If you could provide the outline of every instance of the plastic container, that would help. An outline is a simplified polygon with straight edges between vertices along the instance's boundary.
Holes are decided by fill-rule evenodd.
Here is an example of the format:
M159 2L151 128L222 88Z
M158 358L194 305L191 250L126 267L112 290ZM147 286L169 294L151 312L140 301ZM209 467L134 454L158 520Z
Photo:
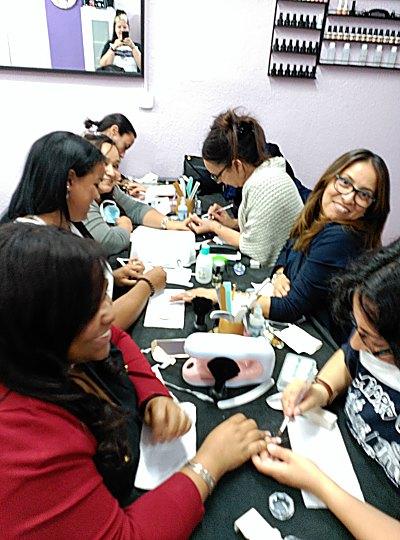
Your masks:
M253 337L257 337L261 335L264 329L265 320L262 313L262 307L257 303L254 308L252 313L250 313L248 320L248 329L249 335Z
M210 254L210 249L208 245L203 245L198 255L196 260L195 271L195 278L198 283L203 284L207 284L211 282L212 276L212 258Z
M182 197L180 200L177 210L178 217L179 221L184 221L188 216L188 209L185 198Z

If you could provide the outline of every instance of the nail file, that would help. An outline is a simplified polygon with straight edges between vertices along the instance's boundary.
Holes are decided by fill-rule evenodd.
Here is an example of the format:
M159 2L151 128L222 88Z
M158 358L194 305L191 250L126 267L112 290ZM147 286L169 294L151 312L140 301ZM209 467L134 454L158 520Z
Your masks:
M289 416L285 416L283 421L276 435L276 437L281 437L284 432L289 424L290 418Z

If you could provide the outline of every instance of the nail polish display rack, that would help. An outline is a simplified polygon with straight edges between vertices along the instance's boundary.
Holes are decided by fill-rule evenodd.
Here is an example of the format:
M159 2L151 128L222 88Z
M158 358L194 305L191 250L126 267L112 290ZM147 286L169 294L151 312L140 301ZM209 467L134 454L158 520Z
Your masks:
M285 77L307 79L316 79L316 68L318 63L326 17L328 12L329 1L323 0L277 0L275 6L274 21L268 69L268 75L272 77Z
M319 64L326 66L343 66L392 70L400 71L400 13L379 9L376 1L369 1L371 10L357 10L357 1L352 1L351 6L349 1L341 10L339 1L337 8L328 10L322 42Z
M359 0L276 0L274 18L274 26L272 35L268 69L268 76L307 79L316 79L316 66L341 66L382 69L387 70L400 70L400 13L380 8L375 0L369 0L369 9L365 9L366 1L362 2L362 9L358 9Z

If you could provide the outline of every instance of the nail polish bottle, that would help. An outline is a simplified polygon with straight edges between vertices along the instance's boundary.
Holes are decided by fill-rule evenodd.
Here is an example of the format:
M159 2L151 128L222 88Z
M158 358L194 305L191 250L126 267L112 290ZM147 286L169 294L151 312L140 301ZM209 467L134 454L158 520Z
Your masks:
M309 65L305 66L305 70L304 74L306 78L309 78L310 76L309 66L307 66Z
M282 41L280 49L280 52L286 52L287 50L286 41L285 37Z
M373 60L373 64L371 64L375 66L379 66L381 65L383 50L383 46L381 45L377 45L374 53Z
M332 35L332 25L329 25L326 31L325 30L325 35L323 36L327 39L331 39Z
M374 39L373 34L373 30L371 27L368 32L368 42L371 43L372 43Z
M358 61L359 65L366 65L367 58L368 54L368 44L363 44L360 52Z
M307 54L313 54L313 44L310 40L308 47L307 48Z
M390 36L389 42L390 44L394 44L396 39L396 35L395 30L392 30Z
M310 24L310 28L315 29L316 29L317 25L317 19L315 14L312 19Z
M377 43L379 38L378 31L378 29L374 29L373 36L373 43Z
M276 63L273 63L273 64L270 75L272 76L276 76L277 72L276 67Z
M288 45L287 48L287 52L289 53L293 52L293 43L292 39L289 39Z
M310 28L310 18L308 14L307 13L305 20L305 28Z
M355 15L356 11L356 0L353 0L351 9L350 10L349 15Z
M337 26L335 25L333 26L332 35L332 39L337 39L338 37L338 33Z
M305 24L304 18L303 14L300 14L299 22L298 25L300 28L304 28Z
M285 69L284 76L286 77L290 77L291 75L290 64L287 64L286 71Z
M279 15L276 25L279 26L283 26L284 24L283 15L282 11Z
M311 68L310 77L311 78L315 78L316 74L316 67L315 65Z
M336 10L336 14L340 15L342 12L342 10L343 0L338 0L338 2Z
M366 28L364 28L362 32L362 37L361 41L363 41L367 42L368 40L368 29Z
M344 38L343 26L339 26L337 35L337 39L341 40L345 39Z
M387 29L384 36L383 42L386 44L388 44L390 40L390 31L391 30Z
M395 41L395 44L398 45L400 44L400 31L398 31L397 34Z
M284 21L284 25L285 27L290 26L290 15L291 14L287 13Z
M283 76L284 72L283 71L283 65L284 64L280 63L277 73L278 76Z
M294 65L292 71L291 76L293 77L297 77L298 74L296 65Z
M300 65L298 73L298 77L301 78L305 77L304 76L303 66L301 65Z
M384 31L382 28L379 32L378 39L378 43L383 43L384 41Z
M296 39L295 44L293 48L293 52L295 53L299 53L300 51L300 43L298 39Z
M278 38L276 38L273 46L273 52L279 52L279 42Z
M297 25L297 17L296 13L294 14L293 15L291 21L291 25L292 27L296 27Z
M350 40L350 29L347 25L344 32L344 39L346 40Z
M306 51L306 42L304 39L300 48L300 53L304 54Z
M315 41L313 54L318 55L319 48L319 44L320 43L316 42Z
M361 27L358 27L357 34L356 33L357 38L356 36L356 41L361 41L363 38L363 31Z

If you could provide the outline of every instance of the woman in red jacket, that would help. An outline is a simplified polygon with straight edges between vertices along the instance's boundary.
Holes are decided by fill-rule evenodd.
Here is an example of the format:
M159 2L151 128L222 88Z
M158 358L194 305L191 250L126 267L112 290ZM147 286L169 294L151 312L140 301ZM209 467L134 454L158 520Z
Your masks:
M139 497L132 487L139 456L139 440L142 421L151 427L156 441L169 440L185 433L191 427L188 418L170 398L167 390L154 376L146 360L129 336L113 326L111 303L105 292L104 260L96 243L56 228L17 223L0 226L0 478L0 525L2 540L18 538L53 539L111 538L172 539L187 538L200 520L204 511L203 502L221 476L266 447L264 436L253 421L238 414L218 426L207 438L192 461L156 489Z

